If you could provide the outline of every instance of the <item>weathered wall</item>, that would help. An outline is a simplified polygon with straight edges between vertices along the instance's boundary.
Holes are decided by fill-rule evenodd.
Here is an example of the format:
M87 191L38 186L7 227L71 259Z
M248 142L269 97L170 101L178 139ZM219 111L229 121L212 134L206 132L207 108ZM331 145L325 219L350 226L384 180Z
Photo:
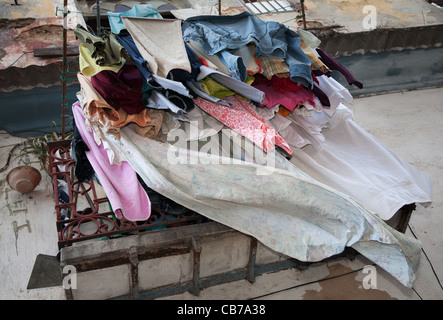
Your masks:
M6 19L13 20L27 18L42 19L55 16L55 11L56 7L63 7L63 0L39 0L38 2L33 0L5 0L0 3L0 19ZM18 5L14 4L17 3Z
M428 25L434 25L443 23L443 15L440 9L423 0L419 1L413 0L374 0L370 1L364 0L305 0L306 14L307 21L315 21L322 26L339 24L344 28L338 30L342 33L367 31L362 23L368 13L364 13L363 10L366 5L372 5L376 10L376 28L403 28Z
M69 0L67 10L74 12L66 17L65 21L63 18L63 0L45 0L41 1L21 0L17 0L18 6L11 0L0 2L0 70L4 70L10 67L25 68L32 65L39 66L43 66L60 62L60 58L50 58L34 57L33 50L37 48L60 47L63 43L63 26L71 28L79 23L83 23L83 19L81 15L77 13L74 0ZM68 44L78 44L72 31L67 32L67 40ZM16 81L16 87L20 87L20 79L11 78L10 82ZM0 91L5 91L5 87L10 87L9 83L1 85ZM39 79L35 79L36 86L38 86Z

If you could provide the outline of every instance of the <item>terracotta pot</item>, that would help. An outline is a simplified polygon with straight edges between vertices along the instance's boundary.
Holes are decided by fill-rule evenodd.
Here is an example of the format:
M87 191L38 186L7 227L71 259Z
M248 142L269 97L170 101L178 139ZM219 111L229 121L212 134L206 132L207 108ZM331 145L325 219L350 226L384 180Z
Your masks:
M28 193L34 190L36 186L40 183L42 177L39 171L35 168L31 166L20 166L11 170L7 175L6 179L11 188L19 192L24 193Z

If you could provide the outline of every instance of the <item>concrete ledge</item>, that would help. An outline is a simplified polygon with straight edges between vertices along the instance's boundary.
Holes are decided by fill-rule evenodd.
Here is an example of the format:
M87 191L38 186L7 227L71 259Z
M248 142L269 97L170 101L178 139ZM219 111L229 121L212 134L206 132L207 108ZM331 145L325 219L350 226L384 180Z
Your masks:
M345 33L334 33L327 35L318 35L321 42L320 47L327 52L335 56L344 56L356 54L365 54L369 52L376 53L394 50L412 49L438 47L443 46L443 24L438 25L433 25L416 27L402 28L382 28L368 31Z
M65 288L67 299L153 299L177 294L189 291L198 297L200 290L216 285L244 279L254 284L257 275L292 268L303 270L316 263L302 262L276 252L262 244L252 237L215 222L204 223L153 231L109 240L81 242L61 249L60 254L61 270L66 266L74 266L77 288ZM404 233L412 212L415 208L415 204L403 206L389 222L391 226ZM355 257L356 253L352 248L347 248L343 253L321 261L329 261L341 256Z
M197 296L200 290L217 284L243 279L254 282L256 276L264 272L277 271L292 267L297 267L300 263L295 260L277 253L258 242L253 238L215 222L200 224L155 231L104 241L95 241L82 243L60 249L61 268L71 266L75 267L77 288L67 288L66 293L68 299L150 299L189 291ZM98 285L92 289L92 282Z

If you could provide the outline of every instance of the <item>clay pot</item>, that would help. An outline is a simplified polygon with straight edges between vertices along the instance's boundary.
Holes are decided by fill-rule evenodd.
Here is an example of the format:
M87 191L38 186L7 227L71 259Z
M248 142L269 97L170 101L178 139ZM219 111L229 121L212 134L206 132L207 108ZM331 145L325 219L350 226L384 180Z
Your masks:
M7 176L6 179L11 188L19 192L24 193L28 193L34 190L36 186L40 183L42 177L39 171L35 168L31 166L18 166L10 171Z

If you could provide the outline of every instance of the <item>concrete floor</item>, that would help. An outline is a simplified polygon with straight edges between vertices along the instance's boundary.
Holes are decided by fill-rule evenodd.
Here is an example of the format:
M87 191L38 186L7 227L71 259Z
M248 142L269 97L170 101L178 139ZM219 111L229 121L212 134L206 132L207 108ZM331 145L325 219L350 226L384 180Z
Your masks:
M433 204L426 208L418 205L412 216L407 233L418 238L423 244L423 251L416 279L412 289L403 287L398 281L376 266L375 273L367 272L367 266L373 266L366 258L359 256L353 261L343 258L327 263L322 263L302 271L291 269L259 276L254 284L242 280L202 290L198 298L188 293L170 297L167 299L220 299L365 299L438 300L443 299L443 289L438 279L443 282L443 255L441 248L443 237L440 229L443 222L442 210L443 190L443 149L441 144L443 115L443 88L434 88L358 98L348 105L354 112L354 120L370 133L410 163L431 176L433 187ZM53 194L49 176L44 174L41 182L34 191L28 194L21 194L11 189L6 182L6 175L14 167L27 161L26 157L17 157L18 151L12 157L10 166L0 174L0 299L65 299L64 291L61 286L27 290L28 283L37 254L56 256L58 251ZM6 164L9 150L22 139L0 132L0 166ZM365 289L367 275L376 275L375 289ZM39 168L39 164L30 158L32 166Z

